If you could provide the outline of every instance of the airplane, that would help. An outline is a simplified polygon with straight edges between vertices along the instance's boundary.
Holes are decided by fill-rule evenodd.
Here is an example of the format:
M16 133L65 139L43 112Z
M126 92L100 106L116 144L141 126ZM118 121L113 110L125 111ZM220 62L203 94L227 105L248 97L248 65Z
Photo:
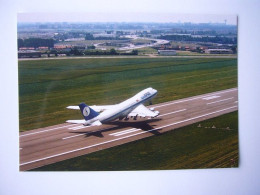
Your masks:
M82 115L85 118L82 120L67 120L66 123L82 124L86 126L99 126L103 124L117 119L121 120L125 118L127 120L132 117L136 120L138 116L143 117L149 117L153 118L159 116L159 111L154 111L153 107L150 109L142 105L146 102L149 101L157 95L157 90L154 89L150 87L145 89L138 93L134 96L118 104L113 105L93 106L89 106L84 103L81 103L77 106L68 106L67 109L73 109L80 110Z

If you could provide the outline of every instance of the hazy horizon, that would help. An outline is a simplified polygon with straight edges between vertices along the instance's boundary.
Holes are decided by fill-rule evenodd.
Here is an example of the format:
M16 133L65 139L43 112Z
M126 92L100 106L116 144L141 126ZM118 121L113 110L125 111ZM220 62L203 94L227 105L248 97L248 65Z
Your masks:
M188 23L186 22L195 23L225 23L225 21L227 25L237 25L237 15L224 15L202 14L177 14L145 13L17 13L17 19L18 23L35 23L40 22L44 23L51 22L55 23L56 22L84 23L100 22L105 22L103 23L109 22L113 23L122 22L131 23L129 22L144 23Z

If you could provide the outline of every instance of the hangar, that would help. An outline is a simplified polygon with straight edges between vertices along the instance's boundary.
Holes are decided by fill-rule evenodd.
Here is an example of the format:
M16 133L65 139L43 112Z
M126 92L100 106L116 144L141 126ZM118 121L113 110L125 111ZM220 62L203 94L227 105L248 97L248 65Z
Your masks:
M41 52L37 51L29 50L25 50L27 51L18 51L18 58L40 58L41 56Z
M158 54L160 55L167 56L176 55L176 51L174 50L158 50Z

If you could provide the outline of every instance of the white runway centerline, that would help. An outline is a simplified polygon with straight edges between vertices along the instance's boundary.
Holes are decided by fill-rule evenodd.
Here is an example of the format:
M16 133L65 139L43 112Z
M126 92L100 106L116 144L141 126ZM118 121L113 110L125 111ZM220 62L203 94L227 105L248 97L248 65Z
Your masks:
M109 135L115 136L119 136L134 132L141 130L142 129L131 128L133 129L130 129L118 132L110 134Z
M214 98L219 98L221 96L209 96L211 97L206 97L201 99L207 100L216 99Z
M208 105L220 102L226 101L234 98L235 97L230 97L232 98L228 98L220 100L213 102L207 103L207 105Z
M68 129L72 130L76 130L92 127L90 126L84 126L82 123L82 125L68 128Z
M160 115L158 117L164 116L176 113L181 112L186 110L188 109L181 109L183 110L179 110L172 112Z
M61 139L65 140L71 138L81 136L86 134L76 134L78 135L69 136Z

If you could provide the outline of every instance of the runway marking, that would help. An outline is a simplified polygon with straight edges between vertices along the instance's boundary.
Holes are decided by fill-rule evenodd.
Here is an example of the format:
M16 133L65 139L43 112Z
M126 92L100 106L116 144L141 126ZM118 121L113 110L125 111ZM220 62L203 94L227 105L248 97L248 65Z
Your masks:
M168 113L157 116L159 117L164 116L176 113L181 112L186 110L188 109L184 109L180 110Z
M208 100L214 99L219 97L221 96L209 96L211 97L206 97L201 99Z
M65 140L71 138L80 136L85 135L87 134L76 134L78 135L69 136L61 139Z
M36 134L50 131L55 130L62 128L69 127L74 125L76 124L72 124L64 126L63 126L50 129L42 130L44 131L39 131L35 132L22 135L18 136L20 137L29 136L27 135L32 135Z
M228 98L220 100L213 102L207 103L207 105L208 105L220 102L226 101L234 98L235 97L230 97L232 98Z
M231 89L226 91L217 92L210 95L202 96L204 95L197 97L191 98L184 100L182 100L178 101L165 104L156 106L152 107L155 108L163 107L169 105L180 103L190 101L192 100L204 98L213 96L214 95L225 93L226 93L237 90L236 87L235 89Z
M74 152L80 151L83 150L97 146L98 146L113 142L127 138L142 134L146 133L160 129L178 124L192 120L210 115L221 112L223 111L232 109L237 107L239 106L233 106L231 107L230 107L213 112L212 112L194 117L180 121L176 122L166 125L153 129L145 131L140 132L122 137L107 141L91 145L76 149L61 153L49 156L31 161L25 162L26 163L21 163L20 166L21 166L48 159L64 155Z
M77 130L91 127L92 126L88 126L80 125L81 126L71 127L67 129L73 130Z
M84 133L76 135L70 136L63 138L62 139L64 140L69 139L74 137L83 136L81 135L86 135L86 133L89 133L87 132L85 133ZM118 133L120 132L117 132L114 134ZM126 129L129 130L131 129ZM133 129L135 129L134 127ZM105 128L104 130L106 130Z
M117 134L121 132L128 132L126 131L137 129L135 128L130 128L132 129L128 129L118 132L116 132L108 135L113 135Z
M119 136L134 132L141 130L142 129L138 129L134 128L132 129L126 130L114 133L108 135L116 136Z

